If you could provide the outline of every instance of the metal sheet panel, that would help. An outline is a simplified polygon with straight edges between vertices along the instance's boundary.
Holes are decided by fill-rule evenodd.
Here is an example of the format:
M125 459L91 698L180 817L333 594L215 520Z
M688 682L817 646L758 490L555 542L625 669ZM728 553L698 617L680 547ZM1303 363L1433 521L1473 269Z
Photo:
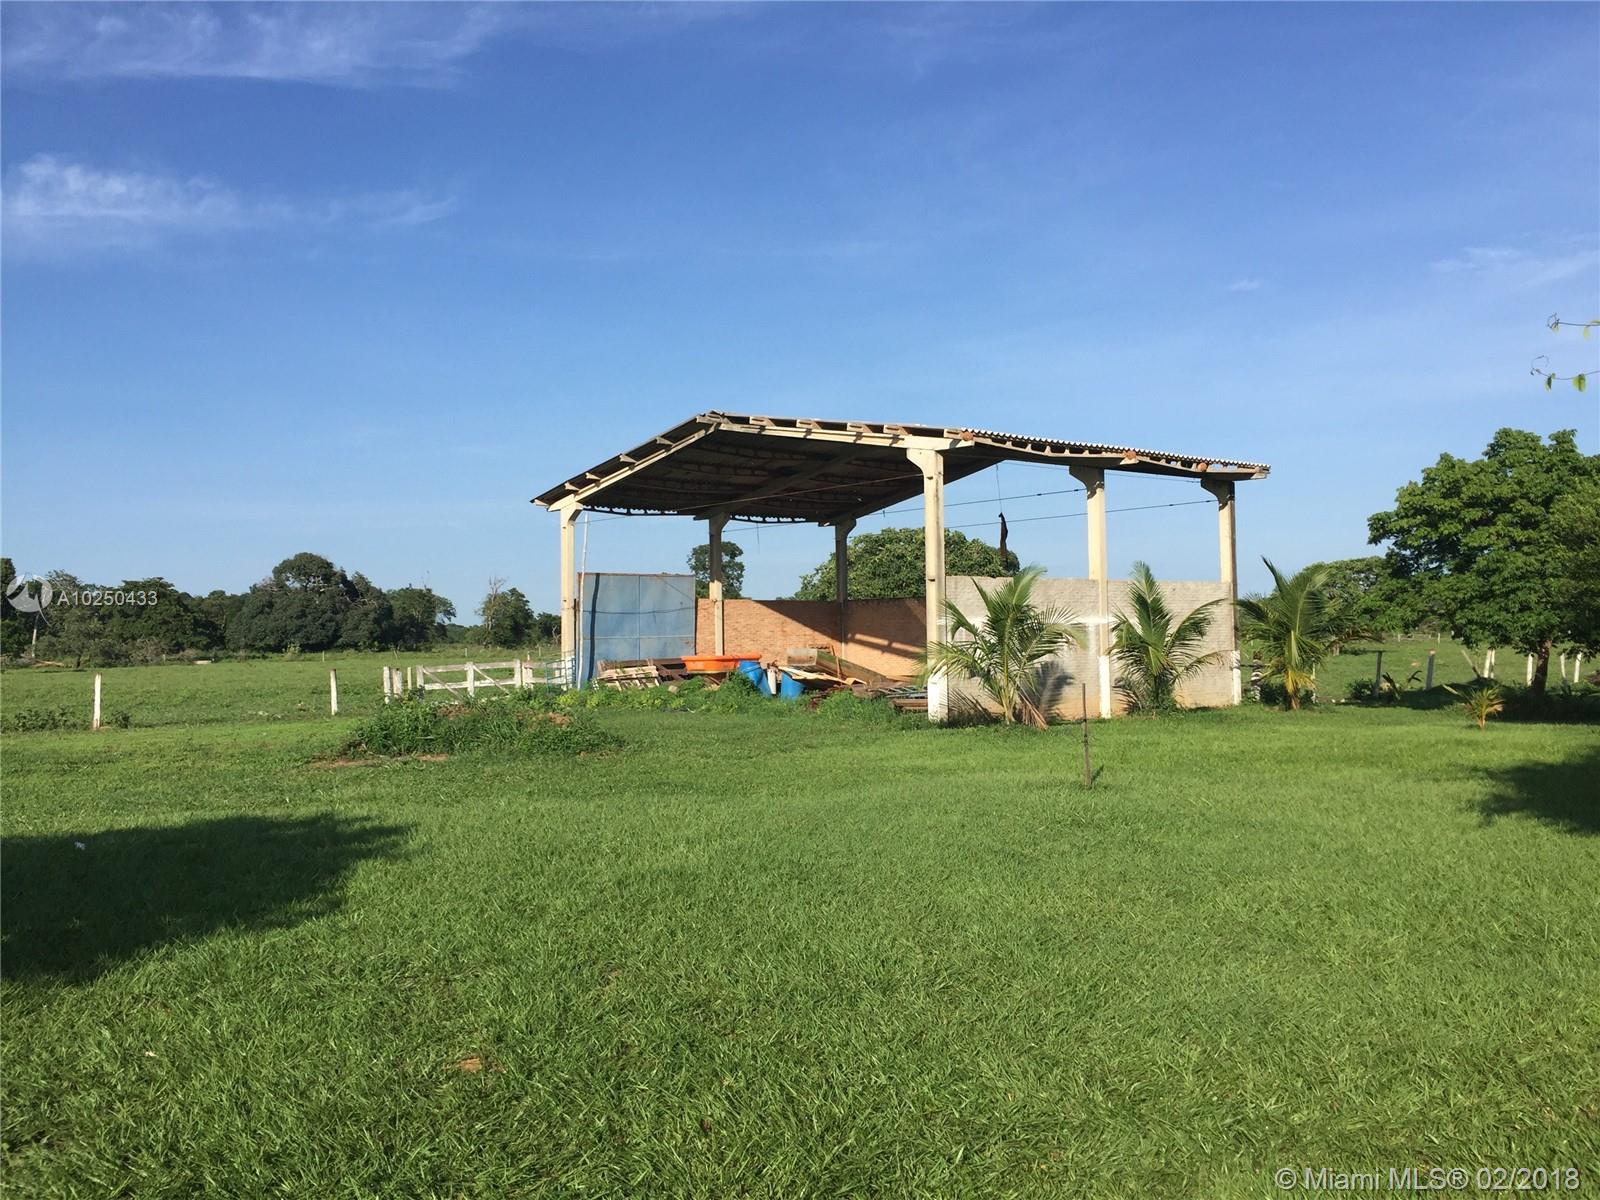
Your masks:
M591 573L580 579L580 604L579 687L593 678L600 662L654 658L675 658L695 653L696 586L692 575Z

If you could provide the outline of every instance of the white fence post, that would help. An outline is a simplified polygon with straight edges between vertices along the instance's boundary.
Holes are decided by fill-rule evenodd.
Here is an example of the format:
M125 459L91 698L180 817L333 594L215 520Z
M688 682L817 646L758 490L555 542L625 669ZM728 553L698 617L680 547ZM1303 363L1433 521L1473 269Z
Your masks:
M102 676L98 673L94 676L93 689L93 703L91 728L97 732L102 726Z
M336 716L338 712L338 694L336 673L336 669L330 669L329 675L330 687L330 709L331 715Z
M469 698L475 697L476 677L476 671L473 663L469 662L465 664L466 674L466 687Z
M383 666L382 671L383 703L387 705L391 700L393 687L392 668L388 666Z
M1582 682L1581 677L1581 667L1583 659L1583 654L1581 651L1577 654L1574 666L1573 678L1572 682L1576 685Z

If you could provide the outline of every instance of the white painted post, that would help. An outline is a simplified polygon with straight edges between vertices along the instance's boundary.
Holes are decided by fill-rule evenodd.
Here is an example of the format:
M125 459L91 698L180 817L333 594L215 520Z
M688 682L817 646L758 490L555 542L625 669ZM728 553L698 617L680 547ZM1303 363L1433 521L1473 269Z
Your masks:
M102 726L102 676L98 673L94 676L93 689L93 702L91 728L97 732Z
M1103 468L1073 467L1069 471L1085 488L1087 499L1087 548L1089 577L1097 586L1095 623L1092 627L1097 666L1097 681L1100 718L1107 719L1112 713L1111 662L1108 562L1104 473Z
M1430 650L1427 657L1427 661L1425 683L1425 690L1430 690L1433 686L1435 659L1436 651Z
M914 448L905 452L923 476L925 580L925 638L928 646L948 640L948 618L945 608L946 579L944 513L944 463L942 450ZM928 677L928 714L930 722L941 723L948 717L948 681L942 672L935 672Z
M567 666L569 684L575 687L577 680L577 664L580 600L575 579L576 563L575 524L579 509L576 505L567 505L560 508L560 550L561 652L563 661Z
M1218 503L1220 579L1227 591L1226 602L1229 608L1231 689L1232 703L1238 706L1242 701L1242 677L1237 622L1237 559L1235 486L1232 481L1216 481L1202 480L1202 487L1216 499Z
M338 693L337 686L336 669L330 669L329 675L330 683L330 709L331 715L336 716L338 712Z
M1559 654L1559 669L1560 679L1564 684L1567 680L1567 676L1566 663L1567 657L1565 653Z
M837 623L837 644L838 657L842 660L846 658L849 633L848 624L848 538L856 523L855 517L840 519L834 526L835 556L835 600L838 606ZM841 661L840 670L844 669Z
M1583 653L1579 652L1576 657L1574 665L1573 678L1572 682L1576 685L1582 682L1581 673L1581 666L1583 658Z
M390 703L392 694L392 668L385 665L382 669L382 679L383 699L384 705Z
M720 655L726 654L723 543L723 531L728 518L725 513L713 513L708 520L708 544L709 572L708 595L713 607L713 645L715 654Z
M518 689L525 687L524 676L523 661L520 657L513 660L513 686Z
M1525 685L1531 687L1534 670L1534 656L1530 654L1526 659L1526 666Z
M473 663L469 662L466 665L467 680L466 683L467 691L469 698L475 697L476 681L476 671Z

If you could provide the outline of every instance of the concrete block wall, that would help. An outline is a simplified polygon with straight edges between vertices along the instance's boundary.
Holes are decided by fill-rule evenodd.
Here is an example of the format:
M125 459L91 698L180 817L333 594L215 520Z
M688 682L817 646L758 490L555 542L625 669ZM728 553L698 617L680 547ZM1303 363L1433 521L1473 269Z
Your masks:
M1098 715L1100 708L1098 669L1089 630L1079 630L1079 645L1055 657L1046 676L1047 699L1056 715L1077 720L1082 714L1085 684L1090 715ZM1224 662L1201 671L1180 691L1180 703L1196 707L1224 706L1232 704L1232 675L1226 656L1232 648L1230 618L1224 605L1218 607L1203 650L1223 652ZM1042 607L1064 609L1080 618L1095 616L1097 587L1090 579L1045 579L1039 581L1034 590L1035 603ZM1161 581L1171 608L1180 617L1205 601L1227 596L1224 584L1212 581ZM947 581L947 596L973 623L982 624L984 609L977 585L989 591L1005 580L950 577ZM1111 613L1126 607L1128 580L1110 580L1108 588ZM979 691L970 682L953 681L951 695L976 700ZM1112 711L1122 712L1125 707L1115 690L1116 670L1113 662Z
M725 645L728 652L769 658L783 656L791 647L838 646L839 605L832 601L740 599L724 600ZM854 600L847 603L847 637L839 651L848 662L889 678L907 679L915 674L925 639L925 604L918 598L879 600ZM697 607L696 638L698 653L714 654L714 608L710 599L699 599Z

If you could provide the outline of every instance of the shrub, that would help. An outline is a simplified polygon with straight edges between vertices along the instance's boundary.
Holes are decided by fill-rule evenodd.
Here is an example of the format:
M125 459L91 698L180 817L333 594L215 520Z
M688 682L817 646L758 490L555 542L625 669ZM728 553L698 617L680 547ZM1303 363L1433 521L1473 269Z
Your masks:
M26 709L5 713L4 727L9 732L30 732L78 729L86 727L87 721L73 710L63 707L46 709Z
M1486 729L1487 718L1502 713L1505 707L1504 695L1498 685L1489 683L1482 686L1462 690L1446 685L1446 690L1461 700L1461 708L1465 715L1476 723L1480 730Z
M409 698L383 706L376 714L360 723L343 748L341 753L392 756L412 754L447 754L473 750L526 754L570 756L620 747L622 739L594 725L585 713L554 711L544 697L524 693L442 703Z
M1379 696L1379 690L1375 685L1373 680L1364 677L1353 681L1348 685L1346 694L1348 702L1365 704L1373 702Z
M902 720L887 700L863 698L848 690L837 690L823 697L815 706L815 712L821 717L836 721L880 725L894 724Z

